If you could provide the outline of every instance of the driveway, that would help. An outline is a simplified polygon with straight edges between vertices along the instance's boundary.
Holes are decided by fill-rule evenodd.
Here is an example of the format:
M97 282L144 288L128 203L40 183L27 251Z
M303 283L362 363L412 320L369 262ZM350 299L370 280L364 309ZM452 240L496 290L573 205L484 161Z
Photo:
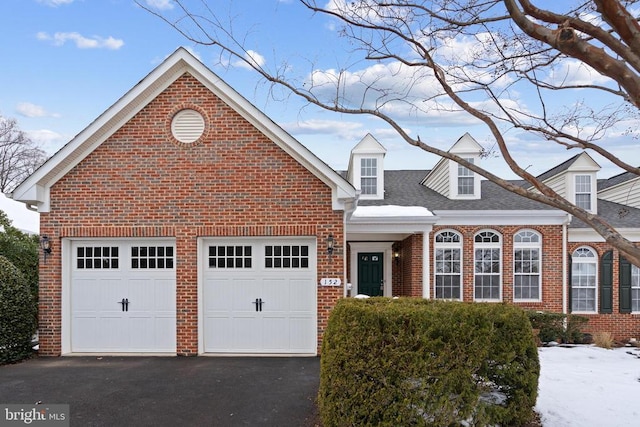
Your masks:
M36 358L14 365L0 366L0 403L31 404L38 402L53 404L70 404L70 426L316 426L318 421L316 402L319 380L319 357L300 358L174 357L64 357L60 358Z

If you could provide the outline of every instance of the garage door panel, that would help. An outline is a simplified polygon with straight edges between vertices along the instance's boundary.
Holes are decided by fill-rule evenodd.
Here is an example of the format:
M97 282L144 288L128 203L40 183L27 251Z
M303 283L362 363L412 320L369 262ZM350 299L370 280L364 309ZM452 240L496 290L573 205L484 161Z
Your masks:
M316 354L316 282L315 239L263 238L239 238L235 239L216 239L204 240L203 281L202 303L203 321L203 343L205 352L248 353L303 353ZM243 262L234 261L233 267L229 268L230 247L234 248L233 256L238 258L238 248L242 248ZM233 330L233 334L228 334L229 328Z
M133 239L115 240L105 241L74 241L71 245L71 350L75 352L176 352L176 311L175 270L167 266L173 266L173 242L162 241L159 247L156 241L146 240L142 245ZM133 268L134 252L136 264Z
M239 278L229 281L232 291L231 311L235 313L240 313L245 312L252 313L256 313L256 306L255 302L260 294L260 283L254 278ZM220 301L221 304L225 304L225 301ZM256 317L253 314L252 317ZM228 306L228 301L226 303Z

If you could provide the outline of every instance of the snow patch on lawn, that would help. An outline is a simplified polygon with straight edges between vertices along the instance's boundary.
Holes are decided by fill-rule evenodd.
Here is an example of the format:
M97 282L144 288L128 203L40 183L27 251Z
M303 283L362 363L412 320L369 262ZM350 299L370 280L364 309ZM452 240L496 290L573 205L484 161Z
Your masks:
M640 425L640 349L631 347L608 350L592 346L581 345L573 347L560 347L539 348L539 355L541 366L537 404L535 409L540 415L544 427L583 427L594 426L621 427Z

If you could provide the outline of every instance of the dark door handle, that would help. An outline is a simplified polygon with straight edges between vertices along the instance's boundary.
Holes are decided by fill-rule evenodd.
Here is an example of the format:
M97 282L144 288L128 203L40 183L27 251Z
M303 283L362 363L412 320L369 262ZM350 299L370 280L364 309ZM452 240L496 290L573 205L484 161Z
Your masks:
M255 306L256 312L261 311L261 304L259 299L257 297L256 300L252 303L256 305Z
M128 312L129 301L128 298L124 300L125 310L126 311Z
M260 298L259 300L259 304L260 310L258 311L262 311L262 306L265 302Z
M120 304L121 304L121 308L123 312L126 311L126 304L128 304L128 301L124 298L120 301L117 302Z

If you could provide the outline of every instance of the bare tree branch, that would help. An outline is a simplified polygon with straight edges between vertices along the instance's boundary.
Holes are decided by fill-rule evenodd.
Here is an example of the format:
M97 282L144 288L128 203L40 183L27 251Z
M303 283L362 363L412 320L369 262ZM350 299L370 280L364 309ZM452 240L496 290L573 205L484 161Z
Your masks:
M637 123L640 103L640 26L628 9L618 0L584 0L575 6L542 2L546 9L529 0L336 0L332 1L298 0L309 11L335 19L342 24L341 33L362 56L362 60L389 65L391 75L402 75L401 84L386 86L383 80L350 74L348 68L325 72L314 68L302 80L291 76L286 61L272 72L251 59L248 34L235 35L232 18L226 22L202 0L207 16L199 15L182 0L175 0L183 15L176 19L170 19L138 2L140 6L162 19L192 42L217 48L221 56L241 60L272 85L284 88L312 105L337 113L375 116L389 124L403 140L428 152L457 162L509 191L569 213L590 226L635 264L640 266L640 249L624 237L602 217L575 206L522 167L512 155L504 135L508 129L520 129L569 149L591 150L627 171L640 176L637 160L619 158L602 143L622 122ZM443 113L463 111L482 122L494 138L500 154L513 172L531 184L530 189L517 185L430 143L411 136L403 127L392 107L407 106L418 115L433 108ZM598 102L575 102L559 110L548 102L560 92L570 94L585 93L584 98L598 94ZM521 108L516 94L525 86L535 91L537 104ZM451 51L450 42L457 39L473 40L472 48L463 54ZM571 66L596 71L588 81L578 81L570 74ZM348 76L362 88L356 98L349 90ZM424 90L424 82L433 82L432 91ZM636 132L636 124L626 132Z

